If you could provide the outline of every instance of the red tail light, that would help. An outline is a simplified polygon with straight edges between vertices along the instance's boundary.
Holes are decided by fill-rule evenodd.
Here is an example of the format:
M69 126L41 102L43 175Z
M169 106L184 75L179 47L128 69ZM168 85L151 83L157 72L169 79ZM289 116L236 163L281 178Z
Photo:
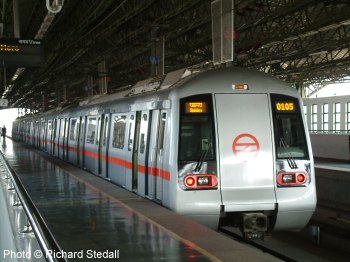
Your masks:
M191 187L195 186L195 178L194 178L190 176L189 176L185 178L185 184L187 187Z
M282 173L278 173L277 178L277 184L282 187L285 186L304 186L307 180L307 176L303 173L284 172L280 172Z
M215 175L209 174L198 174L200 175L194 174L189 175L185 176L184 180L184 184L187 190L188 189L216 189L218 183L217 178Z

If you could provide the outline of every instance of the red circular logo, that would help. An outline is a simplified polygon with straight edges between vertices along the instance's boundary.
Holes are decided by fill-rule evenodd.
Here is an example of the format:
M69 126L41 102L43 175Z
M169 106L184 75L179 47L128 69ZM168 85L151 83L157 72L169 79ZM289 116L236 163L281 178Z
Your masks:
M245 161L257 156L259 154L260 150L260 146L259 142L256 137L250 134L246 133L237 136L234 140L232 146L232 148L234 155Z

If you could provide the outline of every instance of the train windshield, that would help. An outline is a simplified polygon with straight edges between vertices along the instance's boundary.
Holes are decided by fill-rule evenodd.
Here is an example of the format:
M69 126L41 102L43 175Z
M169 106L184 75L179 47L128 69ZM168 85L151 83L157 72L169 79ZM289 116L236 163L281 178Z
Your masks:
M299 102L297 98L292 97L283 95L275 94L271 94L271 102L273 114L275 144L276 146L276 154L278 159L287 159L291 158L300 159L309 159L304 125L302 119Z
M212 99L212 95L197 95L182 99L180 103L180 121L179 154L179 161L199 161L199 159L203 159L203 161L210 161L215 160L214 132Z

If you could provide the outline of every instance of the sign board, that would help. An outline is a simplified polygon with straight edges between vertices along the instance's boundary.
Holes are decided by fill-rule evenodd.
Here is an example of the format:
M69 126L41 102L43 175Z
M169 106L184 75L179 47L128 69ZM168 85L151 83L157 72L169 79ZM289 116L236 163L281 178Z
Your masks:
M44 62L43 53L42 42L39 40L17 39L0 38L0 58L1 66L8 67L34 67L43 66Z
M7 107L8 105L8 100L6 99L0 99L0 107Z
M186 102L185 105L185 112L188 113L192 114L193 113L207 113L207 106L206 102Z

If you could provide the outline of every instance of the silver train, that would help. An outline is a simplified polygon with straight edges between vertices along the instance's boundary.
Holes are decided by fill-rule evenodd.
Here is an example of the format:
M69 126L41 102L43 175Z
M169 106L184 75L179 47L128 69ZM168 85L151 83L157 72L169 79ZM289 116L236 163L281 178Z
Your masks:
M97 96L81 102L78 106L69 106L17 119L13 126L13 138L40 148L55 156L72 163L139 195L150 199L215 229L222 225L239 227L246 238L261 238L272 230L299 230L307 224L315 209L316 197L314 166L310 141L305 123L301 100L297 92L281 81L263 73L240 68L227 68L195 72L183 69L168 74L162 77L141 81L129 90L114 94Z

